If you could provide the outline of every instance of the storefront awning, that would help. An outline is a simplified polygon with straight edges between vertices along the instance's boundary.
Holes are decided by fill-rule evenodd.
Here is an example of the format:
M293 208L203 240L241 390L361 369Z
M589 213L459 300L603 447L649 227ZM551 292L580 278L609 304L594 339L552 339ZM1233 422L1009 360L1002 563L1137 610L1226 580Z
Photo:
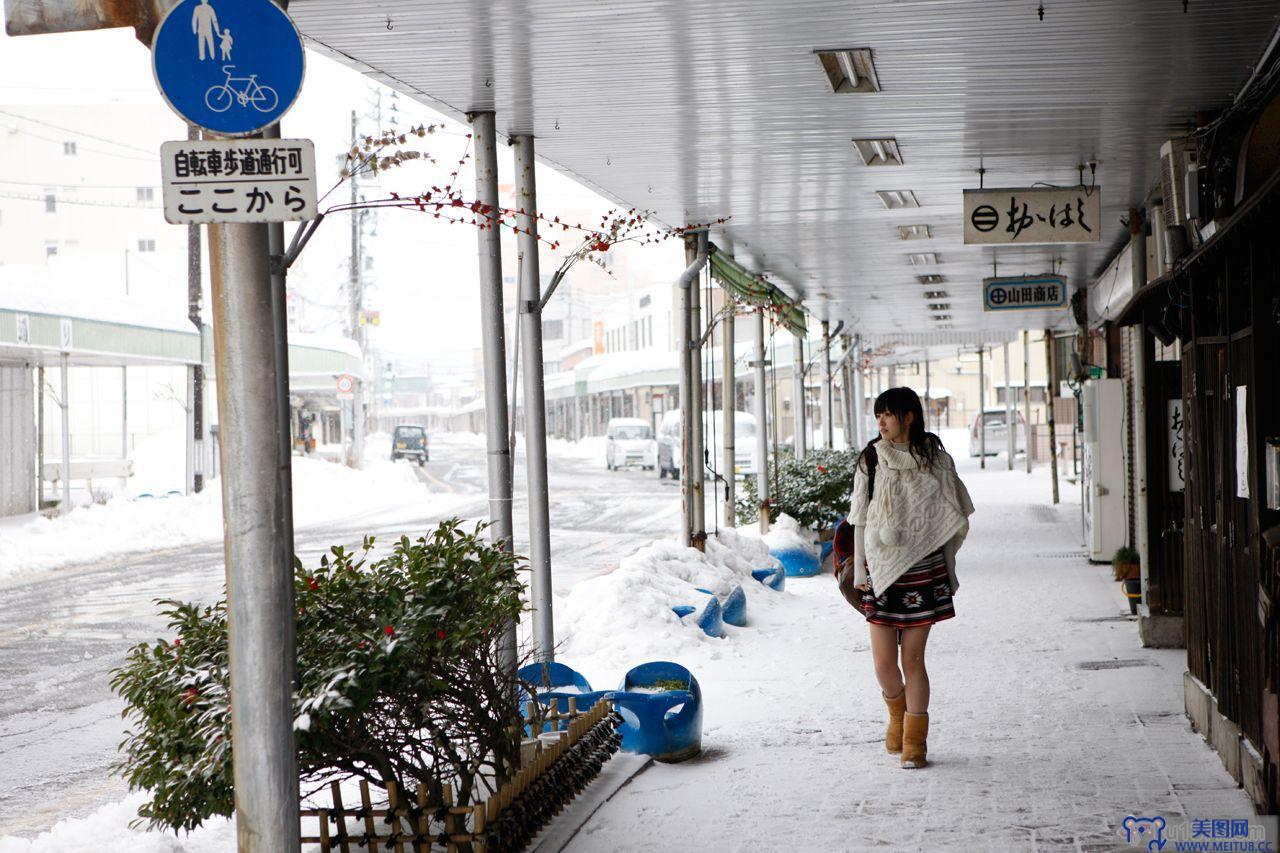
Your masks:
M798 335L805 335L807 326L805 313L798 305L778 288L759 275L752 273L722 251L716 250L711 255L710 262L712 275L733 298L742 303L772 310L779 325Z

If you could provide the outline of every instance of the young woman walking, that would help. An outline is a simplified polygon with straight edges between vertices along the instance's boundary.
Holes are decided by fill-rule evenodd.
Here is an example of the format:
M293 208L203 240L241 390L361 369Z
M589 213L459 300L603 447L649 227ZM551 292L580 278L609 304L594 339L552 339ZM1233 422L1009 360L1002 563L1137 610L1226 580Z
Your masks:
M932 624L955 616L952 598L958 588L954 558L968 531L968 517L974 510L970 498L938 436L925 431L920 397L908 387L887 389L873 404L880 435L866 446L856 463L849 521L854 529L853 555L840 570L839 586L846 599L863 613L869 625L875 672L890 714L885 743L889 753L901 753L902 768L920 768L926 765L930 688L924 653Z

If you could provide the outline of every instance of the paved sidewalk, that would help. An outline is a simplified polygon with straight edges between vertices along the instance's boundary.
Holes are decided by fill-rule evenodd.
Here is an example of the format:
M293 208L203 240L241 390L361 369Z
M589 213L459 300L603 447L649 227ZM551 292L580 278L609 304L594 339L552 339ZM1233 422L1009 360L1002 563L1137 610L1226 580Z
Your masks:
M659 849L668 851L1005 850L1125 850L1120 824L1127 814L1202 817L1252 815L1250 804L1182 713L1183 650L1144 650L1109 566L1091 565L1082 558L1078 503L1051 508L1046 475L976 469L968 460L958 460L979 509L969 541L960 553L957 618L934 627L928 653L932 689L929 769L904 772L882 747L884 712L872 672L866 623L839 598L831 576L788 581L787 602L729 640L726 653L700 650L686 662L700 679L705 694L704 753L681 765L655 765L631 782L592 818L567 849L576 853Z

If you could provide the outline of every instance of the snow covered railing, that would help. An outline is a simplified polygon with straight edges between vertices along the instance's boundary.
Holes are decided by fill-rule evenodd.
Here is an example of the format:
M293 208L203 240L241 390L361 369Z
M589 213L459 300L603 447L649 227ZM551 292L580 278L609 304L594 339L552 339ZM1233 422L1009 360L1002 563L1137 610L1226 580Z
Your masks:
M359 781L361 805L357 808L345 807L338 782L330 783L331 808L303 808L304 844L318 844L322 853L386 850L415 853L444 850L454 853L465 845L476 853L513 853L520 850L591 781L622 743L616 729L622 720L608 700L597 701L588 711L579 712L572 696L566 713L553 702L550 708L531 708L528 722L540 730L549 724L551 730L521 741L521 770L486 800L463 806L455 805L456 798L452 787L445 785L437 802L419 785L413 798L406 798L395 783L388 783L386 804L373 805L368 781ZM314 821L315 834L307 834L308 821Z

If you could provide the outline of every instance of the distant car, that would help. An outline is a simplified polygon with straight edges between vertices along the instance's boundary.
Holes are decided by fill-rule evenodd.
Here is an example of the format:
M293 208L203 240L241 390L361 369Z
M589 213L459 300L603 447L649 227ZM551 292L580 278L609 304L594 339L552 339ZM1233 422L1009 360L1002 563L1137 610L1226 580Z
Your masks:
M671 476L674 480L679 478L682 455L681 421L680 409L667 411L659 425L657 441L657 464L659 477ZM755 474L756 470L756 420L752 414L737 410L734 415L735 429L734 449L735 453L735 475ZM704 444L708 452L709 469L720 469L722 462L722 427L724 412L719 410L704 414Z
M426 431L422 426L402 425L394 428L392 436L391 459L395 461L401 458L407 458L416 459L420 466L424 465L429 459L429 451Z
M1007 450L1008 444L1008 434L1006 424L1006 410L1002 408L986 408L981 416L985 421L985 434L986 455L996 455ZM1025 419L1022 412L1015 410L1016 433L1015 438L1015 454L1027 452L1027 432ZM975 416L970 432L969 453L971 457L981 456L981 437L979 429L979 417Z
M639 466L646 470L652 470L656 464L656 447L652 428L648 422L635 418L611 418L607 425L606 448L606 465L609 470L616 470L624 467Z

